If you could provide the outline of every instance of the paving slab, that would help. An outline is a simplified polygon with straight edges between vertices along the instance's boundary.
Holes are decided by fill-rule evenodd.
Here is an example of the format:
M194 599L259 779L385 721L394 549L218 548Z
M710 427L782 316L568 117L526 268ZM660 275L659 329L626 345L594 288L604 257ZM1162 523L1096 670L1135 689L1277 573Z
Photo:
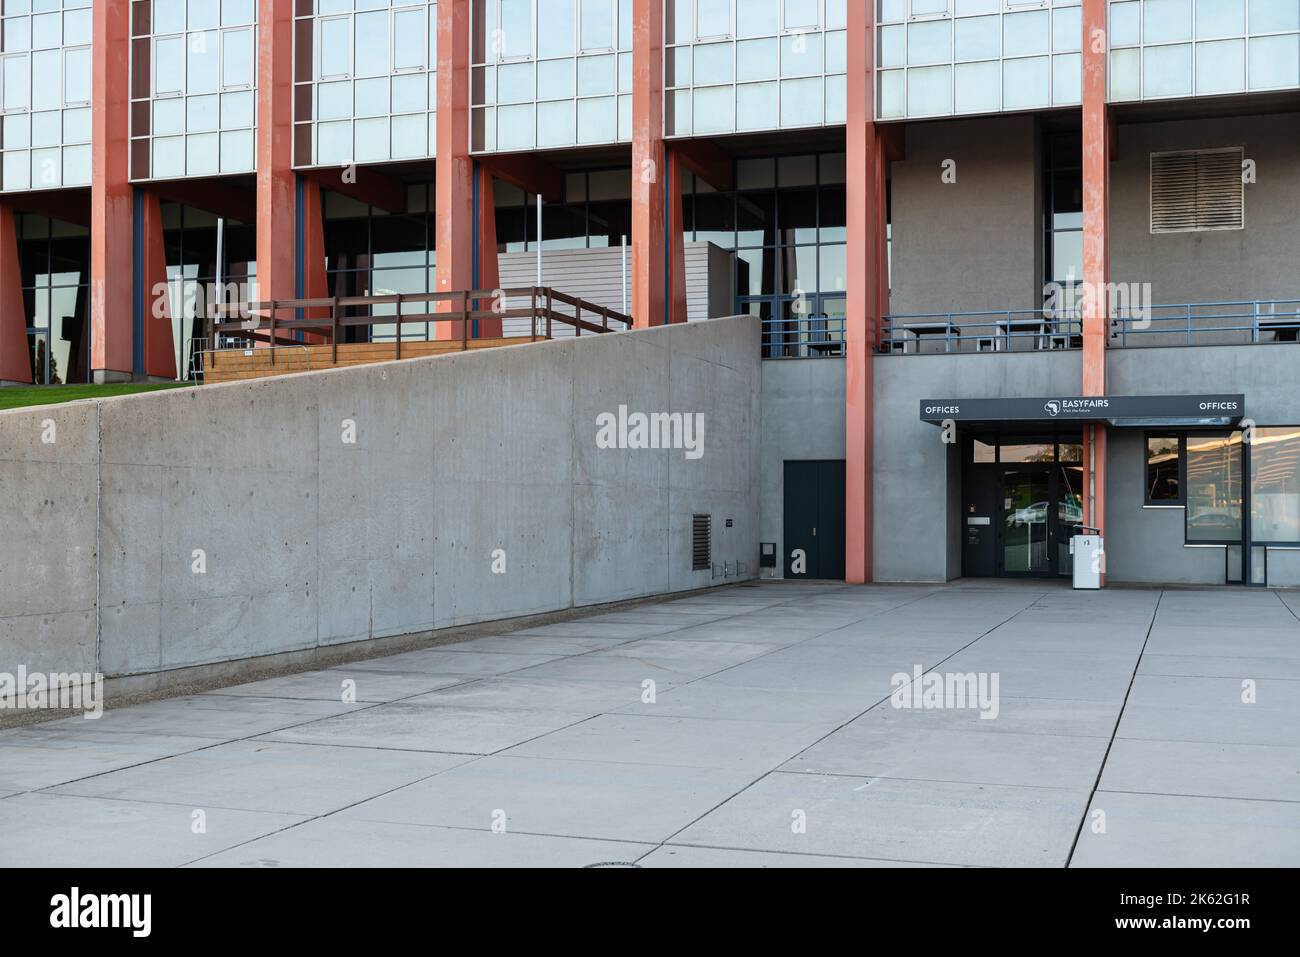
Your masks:
M1293 803L1099 791L1090 805L1088 819L1071 860L1070 867L1163 867L1180 868L1277 867L1294 868L1300 860L1300 815ZM1094 831L1098 812L1104 812L1104 833Z
M510 635L484 637L442 646L439 650L451 652L520 653L559 656L582 654L590 651L603 649L638 639L603 637L548 637L510 634Z
M344 702L344 694L351 693L354 701L362 703L380 703L409 697L465 681L463 676L437 676L425 674L386 673L341 666L336 668L299 673L225 688L213 693L221 695L303 699Z
M316 721L262 737L257 740L336 745L353 747L471 754L490 754L585 719L587 714L540 709L507 709L473 708L399 702L372 707L352 714Z
M1143 656L1138 669L1138 674L1156 674L1178 676L1193 676L1300 680L1300 658L1282 657L1224 656L1152 654L1148 651Z
M214 743L211 739L189 736L160 734L136 735L103 732L91 729L56 728L48 724L0 733L0 787L17 791L36 790L210 746Z
M899 667L855 665L799 660L772 660L772 655L741 664L711 676L715 682L732 686L762 689L806 691L858 696L862 702L861 711L890 695L893 676L899 672Z
M886 724L859 720L839 729L783 765L780 770L865 777L1075 789L1086 792L1095 782L1109 743L1107 738L1015 733L992 734L974 731Z
M1300 802L1300 746L1287 746L1117 739L1109 753L1099 787L1103 790ZM1295 811L1300 817L1300 804Z
M1193 656L1209 656L1217 658L1230 658L1234 656L1300 658L1300 622L1272 627L1246 626L1239 622L1232 625L1207 625L1202 619L1180 624L1158 624L1153 627L1146 648L1146 654Z
M617 648L548 662L513 674L518 677L626 682L639 685L646 680L653 680L660 688L713 674L728 667L727 662L704 656L663 655L631 657L614 654Z
M983 718L978 708L964 707L929 708L923 707L896 707L892 699L873 708L860 718L861 723L893 728L931 728L988 733L1008 732L1018 734L1036 734L1111 738L1120 712L1120 702L1018 697L999 693L996 718Z
M490 830L502 821L509 832L644 842L662 842L745 787L753 778L743 771L696 768L650 768L633 764L524 757L497 756L479 759L349 808L339 818Z
M534 627L513 632L514 636L571 637L594 637L631 639L657 636L685 627L691 622L682 622L632 623L628 622L612 623L599 623L581 619Z
M93 724L96 732L118 732L139 735L180 735L221 740L232 740L259 734L328 716L346 713L366 706L335 701L252 696L199 694L107 710ZM78 717L51 722L42 726L75 731L88 723Z
M644 693L640 681L606 681L554 678L530 678L520 676L479 679L411 698L406 703L450 705L466 708L511 709L550 709L589 716L640 702ZM657 686L659 695L673 685L661 683Z
M460 652L430 649L409 652L393 656L369 659L349 664L347 669L359 672L371 671L403 674L420 673L438 675L453 675L474 676L497 675L518 671L551 661L562 660L561 656L546 654L512 653Z
M1134 703L1130 701L1126 706L1116 735L1121 738L1163 741L1181 741L1226 744L1293 745L1300 741L1300 713L1289 710L1239 704L1235 706L1211 707L1200 705L1152 704Z
M639 867L648 868L901 868L942 867L947 865L930 865L911 862L885 861L860 858L715 848L670 845L655 849L637 862Z
M21 794L0 802L0 867L48 867L71 868L102 867L174 867L279 830L304 820L301 816L216 808L204 809L183 805L82 797L44 792ZM201 833L195 833L195 810L204 810Z
M54 789L54 793L158 803L186 804L196 808L224 808L314 816L338 810L443 771L469 760L465 756L376 749L364 749L242 740L74 782Z
M592 867L604 864L629 863L645 853L651 846L607 841L363 821L335 816L315 820L198 861L196 867L316 867L339 868L384 867L483 868L530 867Z
M744 770L752 772L751 779L784 762L831 729L825 724L778 724L720 719L677 718L648 715L606 714L510 749L509 755L649 765Z
M833 726L851 720L863 711L865 705L859 696L818 692L744 688L727 685L708 678L658 692L654 704L637 701L609 710L630 714L696 718L719 718L765 722L805 724L812 723L827 723Z
M767 776L678 835L672 843L799 853L856 856L882 860L988 866L1064 866L1087 802L1088 791L890 780L776 772ZM797 811L806 817L806 831L795 833Z

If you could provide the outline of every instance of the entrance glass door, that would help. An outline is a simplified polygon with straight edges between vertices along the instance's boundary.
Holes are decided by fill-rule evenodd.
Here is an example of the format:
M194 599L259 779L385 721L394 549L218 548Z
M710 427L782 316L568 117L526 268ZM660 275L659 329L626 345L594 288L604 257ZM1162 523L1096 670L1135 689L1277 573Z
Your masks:
M1055 517L1051 508L1051 472L1044 470L1020 470L1004 472L1003 493L1003 573L1010 575L1043 575L1050 572L1050 549L1049 524Z

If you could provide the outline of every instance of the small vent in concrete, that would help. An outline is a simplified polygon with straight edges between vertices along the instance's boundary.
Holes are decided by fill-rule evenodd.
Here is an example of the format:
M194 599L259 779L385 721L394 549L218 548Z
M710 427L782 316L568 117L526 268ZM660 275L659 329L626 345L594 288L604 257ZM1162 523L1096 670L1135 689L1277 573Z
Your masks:
M692 518L692 571L710 570L711 566L711 516L704 514L694 514Z

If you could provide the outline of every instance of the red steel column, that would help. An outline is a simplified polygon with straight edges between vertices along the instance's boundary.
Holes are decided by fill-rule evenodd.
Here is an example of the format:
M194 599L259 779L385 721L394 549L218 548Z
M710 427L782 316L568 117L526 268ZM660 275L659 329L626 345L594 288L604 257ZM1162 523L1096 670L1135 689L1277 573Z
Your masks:
M478 208L477 212L478 248L478 264L477 289L494 290L500 287L499 268L494 199L494 176L488 168L480 165L475 174L478 178ZM478 320L477 338L500 338L503 333L502 319L497 318ZM492 308L490 303L480 302L476 309Z
M469 151L470 31L470 0L444 0L437 5L437 97L435 183L436 247L436 292L468 291L473 285L473 162ZM435 325L435 338L462 338L461 323L441 322ZM450 302L436 311L453 311L460 306Z
M665 296L664 268L665 240L665 199L663 185L667 159L663 136L663 70L664 0L633 0L633 69L632 212L630 310L637 327L663 323Z
M167 380L176 378L176 359L170 301L167 291L168 279L160 198L149 191L142 191L143 221L142 225L144 258L142 266L144 300L143 304L144 372L146 377Z
M17 234L14 210L9 204L0 202L0 383L29 383L33 381L27 331L27 317L19 263Z
M1106 393L1106 351L1109 339L1109 168L1113 130L1107 104L1108 80L1107 0L1083 0L1082 156L1083 172L1083 333L1082 372L1083 394L1103 397ZM1106 429L1100 424L1089 430L1092 434L1093 488L1091 501L1085 496L1085 522L1105 531Z
M293 169L293 0L259 0L258 46L257 209L257 299L262 300L296 298L296 181Z
M94 381L130 381L134 370L132 249L133 193L129 180L128 152L129 138L129 3L101 3L93 5L91 251L90 286L91 312L91 368Z
M848 245L846 343L846 582L863 583L872 581L873 433L873 350L879 335L881 302L883 195L884 158L874 121L874 82L873 71L874 3L849 3L848 10L846 119L847 177L846 221Z

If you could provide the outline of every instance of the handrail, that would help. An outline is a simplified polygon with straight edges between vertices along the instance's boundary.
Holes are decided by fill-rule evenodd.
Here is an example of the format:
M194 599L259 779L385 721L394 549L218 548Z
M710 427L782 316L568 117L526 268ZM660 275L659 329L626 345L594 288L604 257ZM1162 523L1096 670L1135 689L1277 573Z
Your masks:
M401 328L405 323L469 322L491 319L530 319L530 338L537 339L537 320L546 320L546 338L550 339L554 322L572 327L579 337L583 332L602 333L611 332L610 321L632 327L633 318L604 306L545 287L513 287L488 290L483 289L422 293L395 293L371 296L347 296L282 300L263 300L225 306L222 311L228 316L233 312L245 318L222 322L208 318L209 340L225 333L239 333L242 337L272 344L296 344L291 333L302 331L328 335L337 350L339 327L386 325L397 326L395 350L400 358L402 337ZM357 316L339 315L341 309L372 308L368 314ZM402 312L403 304L426 303L426 308L418 313ZM506 308L505 301L512 298L529 300L528 307ZM430 310L427 304L454 303L460 308L443 311ZM392 315L375 315L373 306L397 306ZM582 318L583 311L600 316L599 324ZM572 316L553 307L557 303L572 307ZM468 348L468 332L462 328L463 348ZM483 299L493 302L490 308L477 308ZM308 312L327 311L327 315L308 316ZM295 318L279 318L283 312L290 312ZM545 307L537 305L544 298Z

